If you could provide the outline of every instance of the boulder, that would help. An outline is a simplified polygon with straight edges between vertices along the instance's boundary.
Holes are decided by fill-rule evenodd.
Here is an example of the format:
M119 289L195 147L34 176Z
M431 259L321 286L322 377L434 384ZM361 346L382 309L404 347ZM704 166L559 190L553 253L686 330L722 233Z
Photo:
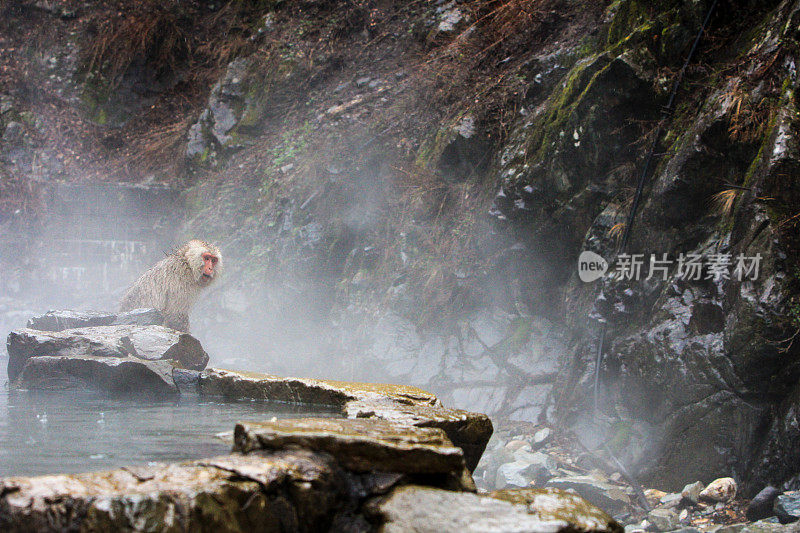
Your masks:
M532 482L537 485L551 478L557 466L555 460L547 454L540 452L531 453L521 448L513 453L515 460L501 465L497 470L495 485L497 489L502 489L514 487L523 488L530 486Z
M52 390L76 388L80 389L95 388L114 393L166 396L178 393L178 388L172 376L173 366L165 361L148 361L130 357L53 356L42 356L29 359L13 383L15 387Z
M705 487L703 483L699 481L689 484L685 485L681 492L682 497L684 502L691 505L696 505L699 501L701 493Z
M327 405L339 407L348 418L379 419L421 427L441 428L453 444L463 450L467 468L471 471L475 469L493 430L491 420L484 414L444 407L434 395L416 387L398 385L342 382L297 378L285 378L264 374L216 369L209 369L201 373L198 387L201 394L218 395L230 398L253 398Z
M775 499L773 509L774 513L782 524L786 524L796 522L800 519L800 491L789 491L779 495Z
M120 313L99 312L93 311L59 310L51 310L44 314L28 319L27 328L31 329L56 332L68 329L114 325L163 325L163 317L157 309L136 309Z
M601 508L610 513L615 514L619 513L626 509L630 503L630 498L618 487L589 475L577 475L551 479L546 486L558 488L564 490L568 490L572 489L589 502Z
M800 526L796 523L785 525L779 523L766 520L762 520L748 524L737 524L718 529L715 533L731 533L731 529L735 529L734 533L798 533Z
M304 532L351 529L332 525L336 514L354 506L346 501L355 491L342 490L348 482L331 459L300 450L278 453L268 457L232 455L178 464L160 464L73 475L56 475L27 478L5 478L0 481L0 530L11 532L36 531L202 531L227 532L258 531L300 531Z
M286 419L257 423L237 423L234 432L234 451L249 453L260 450L278 450L296 447L330 454L342 465L349 470L360 473L378 471L435 476L444 476L453 482L445 482L449 487L464 490L474 490L474 485L465 465L462 449L454 446L441 429L416 427L380 420L348 419Z
M598 531L618 531L622 529L618 523L604 511L590 503L580 496L573 493L553 488L536 489L502 490L487 493L489 497L514 503L527 505L529 512L546 521L555 520L566 520L570 525L573 531L581 532Z
M710 483L707 487L700 492L699 496L702 500L718 502L726 502L731 500L736 496L737 490L737 482L732 478L726 477L716 479Z
M659 509L654 509L647 514L647 519L657 531L670 531L676 529L679 524L679 519L678 515L674 510L666 508L657 508Z
M148 360L173 360L174 366L201 371L208 363L208 356L198 341L191 335L160 326L126 326L99 326L52 332L24 329L10 332L7 343L9 357L8 372L10 381L15 381L30 358L45 356L58 357L74 357L129 358Z
M515 461L508 463L502 464L497 470L495 481L495 486L498 489L513 488L524 488L529 486L532 476L527 475L530 464L520 461Z
M426 487L407 485L394 489L389 496L371 503L371 512L381 531L388 533L412 531L446 533L460 533L465 531L555 533L564 531L622 533L622 527L606 514L579 497L562 491L502 491L485 495L461 493Z
M780 490L770 485L768 485L757 494L753 498L747 506L746 513L748 520L755 521L770 517L774 515L773 506L776 498L781 494Z

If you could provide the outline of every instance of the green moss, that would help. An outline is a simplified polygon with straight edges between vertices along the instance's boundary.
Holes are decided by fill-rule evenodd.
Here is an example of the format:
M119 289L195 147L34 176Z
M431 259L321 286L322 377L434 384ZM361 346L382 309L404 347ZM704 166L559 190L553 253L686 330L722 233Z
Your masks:
M621 532L622 528L604 511L588 502L579 495L556 488L543 488L541 489L510 489L491 492L482 496L501 500L529 507L531 513L544 521L562 521L572 525L577 530L608 530Z
M452 131L448 128L440 128L433 137L424 141L417 152L417 156L415 161L418 166L429 168L441 155L447 145L452 138Z
M648 15L645 7L638 0L622 0L614 3L608 10L615 10L614 16L608 29L607 44L610 47L617 45L624 39L628 39L637 27L647 23Z
M536 148L535 158L539 160L544 158L564 132L568 130L574 113L599 76L610 67L611 61L606 55L599 55L587 59L575 66L568 75L560 91L555 91L549 100L547 106L548 110L544 115L531 129L528 145Z
M103 125L107 124L108 120L108 115L105 108L100 107L98 110L93 119L97 124Z

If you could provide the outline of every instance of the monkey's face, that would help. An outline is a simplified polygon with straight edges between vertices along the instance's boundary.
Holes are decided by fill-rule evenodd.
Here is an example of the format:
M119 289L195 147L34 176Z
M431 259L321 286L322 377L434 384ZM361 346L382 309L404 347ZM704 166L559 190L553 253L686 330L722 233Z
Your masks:
M208 283L212 281L216 274L216 268L219 258L211 253L207 252L202 254L203 265L200 280L203 283Z
M222 259L219 250L213 245L200 241L195 240L189 242L184 248L186 261L194 279L197 284L204 287L209 285L219 276L222 265Z

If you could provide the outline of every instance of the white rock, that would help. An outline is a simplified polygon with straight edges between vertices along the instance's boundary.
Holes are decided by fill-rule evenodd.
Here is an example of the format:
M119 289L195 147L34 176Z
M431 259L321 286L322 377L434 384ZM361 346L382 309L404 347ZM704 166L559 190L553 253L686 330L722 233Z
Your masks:
M534 444L538 446L546 443L550 437L552 432L550 428L545 427L535 432L533 439Z
M699 500L700 495L704 488L703 482L698 481L691 484L686 485L681 492L682 497L693 504L697 504Z
M726 477L724 478L719 478L711 482L704 490L700 492L700 498L708 501L723 502L730 501L736 496L737 490L737 482L732 478Z

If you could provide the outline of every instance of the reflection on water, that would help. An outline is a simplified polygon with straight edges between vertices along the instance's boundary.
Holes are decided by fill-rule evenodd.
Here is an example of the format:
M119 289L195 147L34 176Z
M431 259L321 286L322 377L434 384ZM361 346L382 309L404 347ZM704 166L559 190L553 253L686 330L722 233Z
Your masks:
M162 400L110 397L101 393L84 391L13 391L0 391L0 477L57 473L71 473L145 464L150 462L187 460L223 454L230 451L230 443L214 436L221 432L232 431L237 421L304 416L322 417L339 416L331 411L309 411L309 407L259 401L228 402L220 399L184 394L180 399Z

